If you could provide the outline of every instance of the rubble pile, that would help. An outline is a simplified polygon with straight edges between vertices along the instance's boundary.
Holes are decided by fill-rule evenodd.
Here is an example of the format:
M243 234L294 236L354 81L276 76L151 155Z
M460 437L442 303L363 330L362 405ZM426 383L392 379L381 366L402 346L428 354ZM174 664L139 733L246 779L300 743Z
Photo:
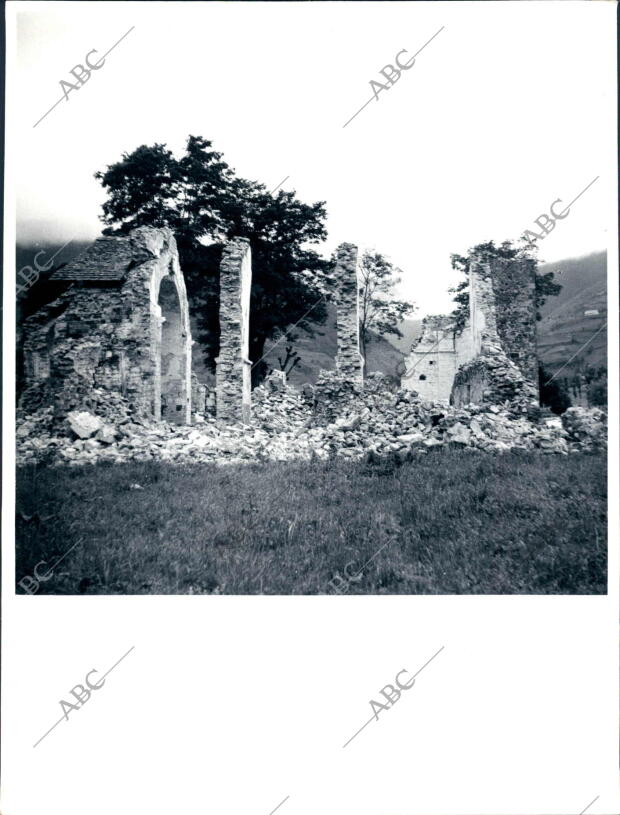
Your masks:
M523 375L515 363L510 360L503 350L500 343L484 334L480 354L473 360L461 366L455 376L452 393L452 401L457 405L464 405L471 401L503 404L509 401L511 413L516 416L527 413L529 405L538 398L536 388Z
M606 442L606 415L601 409L571 408L560 418L541 408L516 417L509 401L503 404L450 406L421 400L415 391L391 389L381 374L370 375L363 388L341 381L337 372L329 372L313 387L306 387L303 393L272 379L253 390L251 424L224 424L209 416L198 416L193 425L175 425L136 418L121 397L107 393L107 405L96 411L75 410L62 417L53 415L52 408L42 408L17 418L17 460L20 464L40 461L74 465L104 461L114 462L158 460L180 463L210 462L223 463L341 457L359 459L369 454L406 456L444 445L499 452L517 449L564 454L575 451L602 449Z
M561 416L562 424L568 436L569 443L573 449L592 450L604 449L607 444L607 419L605 411L599 408L570 407Z

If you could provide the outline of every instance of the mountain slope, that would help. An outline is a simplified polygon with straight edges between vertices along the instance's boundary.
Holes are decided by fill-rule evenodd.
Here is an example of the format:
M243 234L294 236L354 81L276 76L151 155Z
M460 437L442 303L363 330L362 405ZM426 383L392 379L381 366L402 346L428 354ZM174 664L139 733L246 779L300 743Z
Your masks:
M289 377L289 383L299 386L307 382L315 383L320 369L334 369L337 348L336 309L330 304L327 309L327 318L325 324L314 326L314 337L302 330L294 329L297 338L293 343L294 349L300 354L300 362L293 370ZM367 372L380 371L387 374L395 374L398 363L405 355L385 339L374 334L367 348ZM286 346L290 340L283 339L276 344L271 345L271 351L266 347L265 361L275 369L280 369L278 357L284 360Z
M422 319L405 319L400 323L399 328L404 337L400 338L391 336L389 340L390 344L402 352L403 354L408 355L415 340L419 338L422 332Z
M543 318L538 324L538 357L552 374L562 368L561 377L568 377L590 366L598 367L606 364L607 356L607 294L606 290L607 272L606 253L600 252L581 257L541 265L540 272L554 271L556 282L562 283L563 288L559 295L548 299L541 311Z

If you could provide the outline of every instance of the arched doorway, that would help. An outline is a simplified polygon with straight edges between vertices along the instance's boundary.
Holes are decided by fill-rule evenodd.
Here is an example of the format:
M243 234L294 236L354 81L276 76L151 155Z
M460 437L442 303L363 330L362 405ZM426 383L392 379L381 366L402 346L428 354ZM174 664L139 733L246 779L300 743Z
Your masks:
M180 301L173 276L166 276L161 281L159 291L158 302L161 312L161 337L159 359L159 394L161 418L169 422L180 424L185 423L188 397L186 375L186 335L184 329Z

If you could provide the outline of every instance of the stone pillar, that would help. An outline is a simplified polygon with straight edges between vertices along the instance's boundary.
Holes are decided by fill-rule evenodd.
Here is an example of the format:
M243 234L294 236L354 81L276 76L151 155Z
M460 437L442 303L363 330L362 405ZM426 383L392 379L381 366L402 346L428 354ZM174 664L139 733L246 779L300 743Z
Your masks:
M251 381L251 363L248 358L249 348L249 312L252 269L249 239L237 238L228 242L223 251L220 267L220 301L219 310L220 332L220 351L216 361L216 417L225 422L250 422Z
M335 271L337 316L337 344L336 369L353 381L362 382L364 361L360 352L359 333L359 288L357 274L357 248L354 244L344 243L337 248L337 259Z
M536 261L528 258L509 259L497 258L492 261L490 265L495 296L497 329L502 346L506 354L517 366L528 382L538 390L538 361L536 343L536 306L535 297Z
M473 260L470 266L469 277L469 302L470 316L469 320L473 346L473 357L481 352L483 337L493 340L498 341L497 333L496 306L490 266L487 262Z

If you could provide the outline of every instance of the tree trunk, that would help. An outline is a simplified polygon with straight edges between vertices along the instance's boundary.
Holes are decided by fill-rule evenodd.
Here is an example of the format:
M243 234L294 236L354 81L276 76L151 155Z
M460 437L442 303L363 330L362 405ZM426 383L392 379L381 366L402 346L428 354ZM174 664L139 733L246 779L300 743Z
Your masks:
M267 370L267 364L263 358L264 353L264 349L266 338L261 335L250 337L249 350L249 357L252 362L252 366L251 375L253 388L260 384L266 376Z

